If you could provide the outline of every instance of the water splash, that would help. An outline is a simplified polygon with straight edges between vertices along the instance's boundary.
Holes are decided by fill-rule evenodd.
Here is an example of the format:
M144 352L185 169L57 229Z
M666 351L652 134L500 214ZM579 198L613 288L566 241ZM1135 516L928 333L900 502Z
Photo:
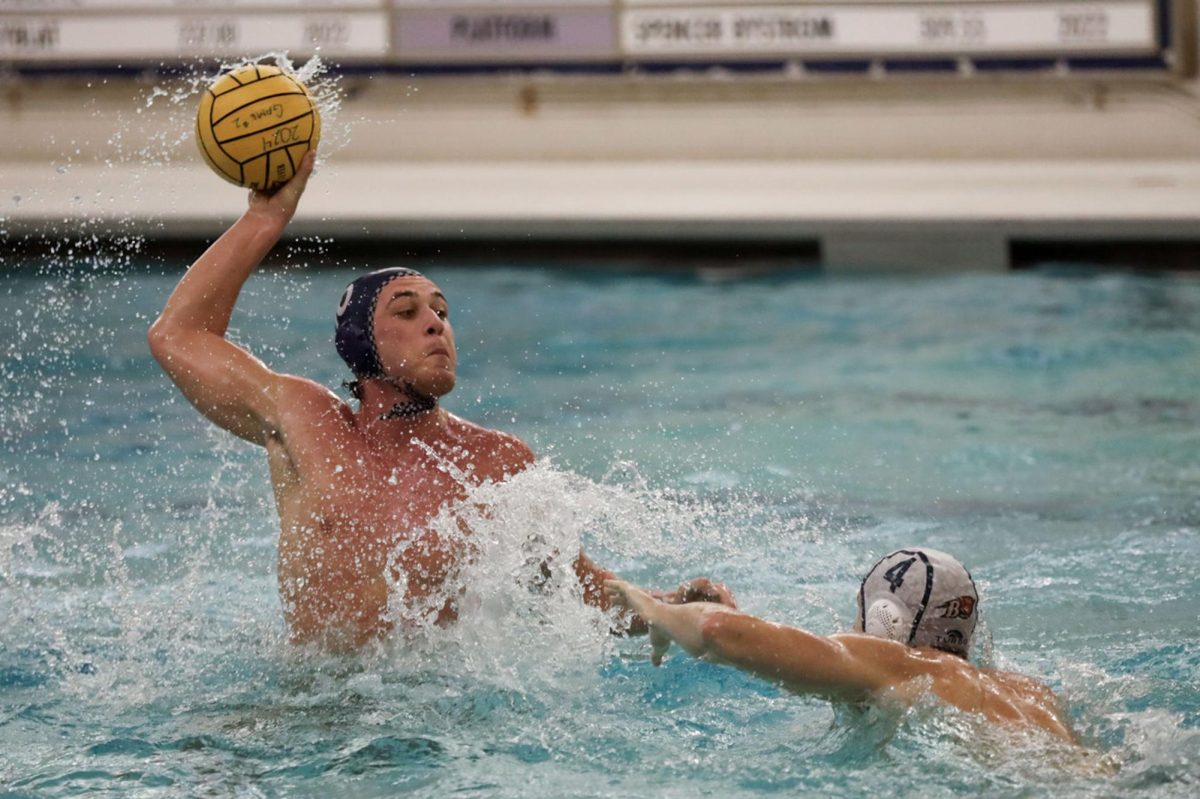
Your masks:
M428 526L442 540L457 542L471 554L446 590L413 603L402 576L393 587L393 610L400 642L392 644L415 657L418 668L429 661L461 663L478 680L508 675L507 689L519 689L521 675L546 675L536 661L577 662L592 670L610 652L607 632L617 620L583 604L573 565L577 552L586 551L601 563L637 580L684 579L711 563L734 563L746 559L740 532L730 521L750 518L749 507L711 503L698 497L650 489L627 465L621 468L637 487L594 481L543 461L501 483L486 483L472 489L466 499L445 508ZM459 623L443 629L433 622L448 600L459 608ZM446 647L462 650L446 658ZM444 469L455 470L454 465L443 460ZM788 524L779 518L780 530Z

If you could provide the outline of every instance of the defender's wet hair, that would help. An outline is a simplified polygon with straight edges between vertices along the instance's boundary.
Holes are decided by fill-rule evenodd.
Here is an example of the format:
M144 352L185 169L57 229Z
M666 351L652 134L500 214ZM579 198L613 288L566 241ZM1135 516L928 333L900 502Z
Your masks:
M374 313L376 302L383 288L394 279L404 277L425 277L419 272L405 267L394 267L374 271L358 278L346 287L337 309L335 341L337 352L347 364L358 380L383 376L383 368L379 359L373 327Z
M977 621L978 591L969 573L961 563L946 553L926 548L910 548L896 551L884 557L868 572L860 587L860 623L865 633L914 646L928 646L966 658Z

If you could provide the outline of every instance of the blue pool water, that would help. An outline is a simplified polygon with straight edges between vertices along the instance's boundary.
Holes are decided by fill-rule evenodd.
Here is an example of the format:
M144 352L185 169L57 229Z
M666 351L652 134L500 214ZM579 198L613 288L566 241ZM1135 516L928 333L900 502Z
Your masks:
M743 796L776 794L1195 796L1200 778L1200 281L1161 276L1029 274L854 280L794 273L744 280L501 267L433 271L452 303L460 351L460 385L446 403L455 413L523 436L543 458L534 470L474 497L492 510L473 524L487 561L473 568L464 621L349 657L295 650L285 642L273 571L276 521L261 453L205 424L149 360L143 334L179 275L152 267L108 275L85 262L6 273L0 307L0 796ZM972 719L931 705L900 712L851 713L679 655L655 670L643 641L612 640L566 588L535 597L514 578L531 535L566 550L581 541L595 559L635 581L664 587L701 572L729 581L747 611L829 634L850 624L858 576L885 550L919 542L959 554L981 583L987 632L975 658L1035 675L1056 688L1093 754L1073 755L1036 738L990 734ZM330 341L332 310L349 273L276 271L255 276L233 321L233 336L274 366L336 385L344 376Z

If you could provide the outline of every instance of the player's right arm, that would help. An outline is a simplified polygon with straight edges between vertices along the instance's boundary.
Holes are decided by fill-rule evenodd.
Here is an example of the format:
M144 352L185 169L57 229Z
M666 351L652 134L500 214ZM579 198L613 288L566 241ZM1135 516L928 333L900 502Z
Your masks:
M263 362L224 338L232 312L244 282L276 243L295 212L313 166L315 153L308 153L293 179L273 193L252 192L249 207L243 216L188 269L147 334L152 354L185 397L205 416L220 427L261 446L277 430L279 394L287 386L287 379L270 370Z
M872 647L874 639L847 641L840 636L832 637L819 636L801 629L772 623L721 605L705 602L677 605L660 602L639 589L617 580L610 580L604 585L611 598L634 611L649 624L654 649L653 662L659 663L671 640L695 657L732 666L801 693L810 693L833 699L858 701L891 684L893 676Z

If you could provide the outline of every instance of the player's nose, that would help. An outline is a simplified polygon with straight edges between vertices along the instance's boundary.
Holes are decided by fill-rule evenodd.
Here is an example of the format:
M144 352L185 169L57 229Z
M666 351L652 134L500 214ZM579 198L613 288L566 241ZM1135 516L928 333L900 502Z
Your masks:
M439 335L444 331L445 325L444 321L438 313L431 308L427 307L424 312L427 318L426 323L426 330L427 334L435 335Z

